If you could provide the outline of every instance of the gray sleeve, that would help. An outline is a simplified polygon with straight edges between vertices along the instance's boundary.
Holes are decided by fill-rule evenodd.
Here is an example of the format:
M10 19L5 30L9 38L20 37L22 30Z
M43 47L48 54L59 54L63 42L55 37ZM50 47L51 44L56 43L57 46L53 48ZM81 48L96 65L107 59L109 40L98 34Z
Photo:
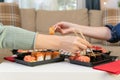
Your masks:
M25 30L24 29L12 26L6 26L0 25L0 48L4 48L15 49L34 49L34 45L35 41L36 33L31 31Z

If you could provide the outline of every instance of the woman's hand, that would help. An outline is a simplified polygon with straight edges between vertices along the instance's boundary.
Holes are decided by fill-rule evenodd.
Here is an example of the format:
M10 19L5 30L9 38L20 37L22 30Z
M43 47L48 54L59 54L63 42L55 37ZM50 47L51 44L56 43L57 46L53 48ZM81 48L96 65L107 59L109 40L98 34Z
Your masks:
M59 32L62 34L66 34L73 33L73 32L79 25L67 22L60 22L54 25L56 30L54 31Z
M82 38L74 36L63 36L51 35L47 35L39 34L36 36L35 47L37 49L57 49L55 50L61 49L74 53L78 51L79 51L89 48L87 47L92 47L90 43L85 40L82 39Z
M62 36L60 39L60 43L59 48L62 49L66 50L70 52L75 53L78 51L86 50L87 48L91 48L92 47L90 43L87 41L79 37L71 36Z

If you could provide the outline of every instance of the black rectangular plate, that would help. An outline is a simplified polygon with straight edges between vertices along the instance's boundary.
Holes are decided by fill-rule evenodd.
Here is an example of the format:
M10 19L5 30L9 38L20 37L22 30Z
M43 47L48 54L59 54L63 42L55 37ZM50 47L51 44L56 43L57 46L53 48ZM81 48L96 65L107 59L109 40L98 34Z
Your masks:
M88 62L83 62L74 60L70 60L70 63L80 65L91 67L98 65L103 64L114 61L117 59L117 56L109 56L111 57L100 61L87 63Z
M31 66L31 67L45 64L58 62L64 61L64 57L59 57L61 58L58 58L47 60L34 62L26 62L22 60L16 59L15 60L16 63L22 64L27 66Z

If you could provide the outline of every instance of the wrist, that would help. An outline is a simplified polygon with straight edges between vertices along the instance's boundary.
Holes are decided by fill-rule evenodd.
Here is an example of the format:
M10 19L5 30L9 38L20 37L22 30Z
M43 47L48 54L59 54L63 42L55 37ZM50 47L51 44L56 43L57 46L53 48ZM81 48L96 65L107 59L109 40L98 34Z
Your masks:
M71 29L74 34L74 30L75 31L78 33L82 31L81 29L82 27L81 26L77 24L73 24L71 28Z
M40 34L36 36L35 48L38 49L59 49L60 41L60 36L52 35L46 35Z

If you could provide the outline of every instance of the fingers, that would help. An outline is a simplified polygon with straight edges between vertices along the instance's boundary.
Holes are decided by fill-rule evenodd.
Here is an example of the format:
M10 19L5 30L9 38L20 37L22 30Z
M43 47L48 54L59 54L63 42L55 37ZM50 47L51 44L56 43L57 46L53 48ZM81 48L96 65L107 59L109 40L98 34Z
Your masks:
M93 46L88 42L88 41L81 38L77 39L84 45L85 45L90 48Z
M80 50L86 50L87 48L87 46L83 44L78 40L79 41L75 41L74 43L78 48Z
M91 47L91 44L85 40L81 39L83 38L72 36L65 36L61 38L61 42L60 47L61 45L62 49L64 49L73 53L78 52L76 51L81 51L85 50L89 47Z
M66 34L66 31L59 26L57 28L56 26L55 32L58 32L62 34Z
M57 26L53 26L49 28L49 34L53 34L52 35L56 33L54 32L61 32L59 33L64 34L64 32L61 28L60 26L55 27Z
M75 43L82 49L84 49L82 50L89 48L87 47L92 47L92 46L88 41L83 39L79 37L77 37L77 39Z
M63 36L61 40L61 44L60 44L62 47L62 49L68 49L66 50L74 53L78 51L87 50L85 49L89 48L93 46L87 41L79 37L71 36Z
M82 38L76 37L78 38L74 41L74 45L77 47L73 49L77 49L75 50L74 51L75 54L76 52L86 50L88 48L92 47L92 46L88 41L84 40Z
M62 33L62 30L61 26L60 26L56 24L56 25L53 26L55 31L55 32L59 32Z
M54 31L59 32L62 34L68 34L72 32L72 28L71 30L70 25L67 24L69 23L64 22L60 22L56 24L53 26L57 29Z

